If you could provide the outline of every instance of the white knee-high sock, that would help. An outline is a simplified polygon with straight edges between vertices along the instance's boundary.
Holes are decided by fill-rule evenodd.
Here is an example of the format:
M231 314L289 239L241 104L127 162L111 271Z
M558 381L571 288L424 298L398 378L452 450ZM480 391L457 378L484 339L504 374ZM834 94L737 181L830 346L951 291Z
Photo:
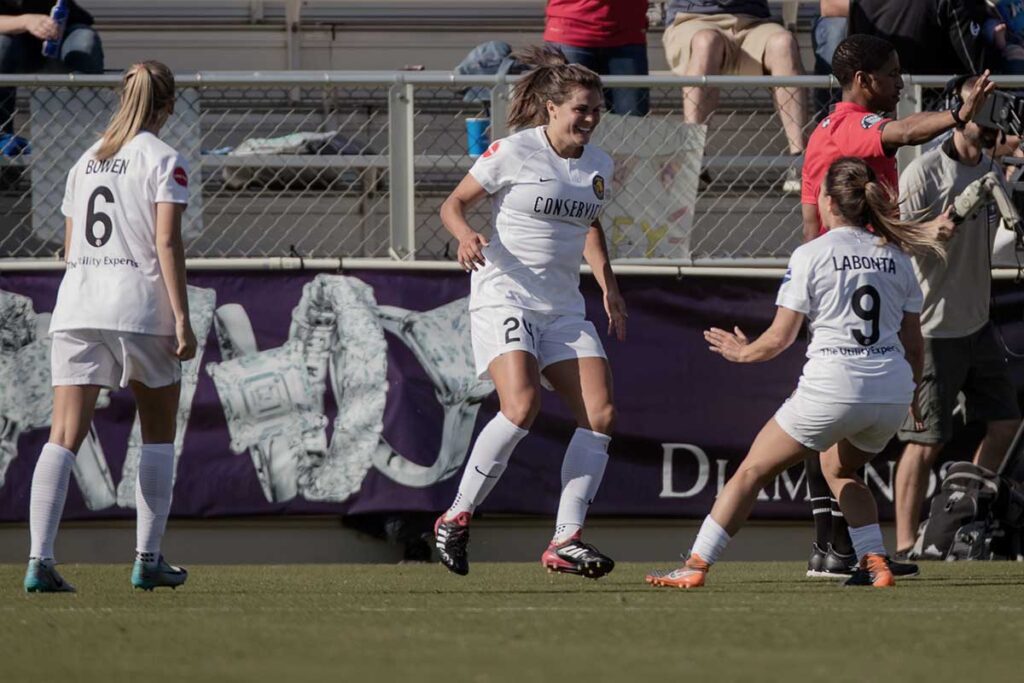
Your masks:
M456 498L445 517L451 518L462 512L473 513L491 491L506 468L510 457L517 444L527 435L528 431L517 426L499 412L479 433L465 468Z
M30 557L42 559L54 559L54 544L65 503L75 455L72 451L52 443L47 443L43 447L34 470L30 495L30 528L31 544Z
M710 565L717 561L731 539L730 535L708 514L705 519L693 544L690 552L696 554Z
M885 555L886 553L882 534L879 524L875 523L859 527L850 527L849 532L854 548L858 560L862 559L867 553Z
M575 432L569 444L564 458L561 472L562 488L553 543L563 543L582 528L589 506L593 500L601 483L609 456L607 452L611 438L604 434L585 429L579 428Z
M155 563L159 557L161 540L166 528L172 497L174 466L174 447L172 443L144 444L141 450L136 484L137 530L137 556L144 561Z

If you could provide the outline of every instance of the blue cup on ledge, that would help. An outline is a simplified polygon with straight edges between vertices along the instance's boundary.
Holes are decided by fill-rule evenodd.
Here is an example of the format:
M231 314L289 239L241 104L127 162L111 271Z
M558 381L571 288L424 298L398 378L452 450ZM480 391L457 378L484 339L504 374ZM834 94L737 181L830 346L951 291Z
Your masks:
M474 117L466 119L467 148L469 156L475 158L483 154L487 149L490 143L488 131L490 124L490 119L485 117Z

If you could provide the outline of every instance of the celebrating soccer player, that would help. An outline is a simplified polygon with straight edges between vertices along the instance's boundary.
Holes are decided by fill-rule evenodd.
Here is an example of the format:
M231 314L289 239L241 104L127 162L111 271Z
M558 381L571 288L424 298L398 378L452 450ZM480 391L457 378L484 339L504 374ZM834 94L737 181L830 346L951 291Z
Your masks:
M559 52L548 52L541 65L517 82L509 115L509 127L521 130L490 145L440 209L444 225L459 242L458 261L472 276L470 304L473 347L478 374L493 379L500 399L500 412L480 431L468 461L454 503L435 523L436 544L444 565L457 574L468 573L467 544L471 516L500 478L516 445L525 437L539 409L541 381L557 392L572 410L578 426L569 444L562 466L562 489L554 536L541 560L551 570L597 578L613 570L613 561L580 539L585 516L601 482L606 465L614 413L609 365L594 326L584 316L584 301L579 289L580 256L586 259L604 293L609 333L623 341L626 328L626 309L608 260L604 235L598 217L610 197L613 162L609 155L588 142L600 120L603 99L601 79L586 67L565 64ZM493 231L490 241L467 224L467 208L489 196L493 207Z
M864 160L844 157L831 164L819 192L818 210L829 232L795 250L777 298L778 312L769 330L751 343L737 327L733 333L713 327L704 334L712 350L732 362L758 362L772 359L792 344L807 317L812 337L798 388L759 433L735 475L729 481L703 523L684 566L669 572L648 574L647 581L656 586L689 588L703 586L709 569L748 517L760 490L784 470L820 452L823 473L848 522L858 565L847 585L893 586L895 582L883 544L875 500L857 471L886 446L910 410L919 422L915 392L922 373L923 345L920 328L922 295L907 251L941 253L941 243L927 227L893 218L898 214L893 196Z

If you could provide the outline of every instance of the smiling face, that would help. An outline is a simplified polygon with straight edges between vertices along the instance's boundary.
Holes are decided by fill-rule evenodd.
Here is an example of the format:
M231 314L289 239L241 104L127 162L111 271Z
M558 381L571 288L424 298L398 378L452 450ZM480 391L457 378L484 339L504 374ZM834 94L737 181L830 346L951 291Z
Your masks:
M546 104L549 119L548 128L549 135L561 141L581 147L589 142L593 133L601 118L601 111L603 103L603 93L599 90L575 86L562 104L556 104L549 100Z

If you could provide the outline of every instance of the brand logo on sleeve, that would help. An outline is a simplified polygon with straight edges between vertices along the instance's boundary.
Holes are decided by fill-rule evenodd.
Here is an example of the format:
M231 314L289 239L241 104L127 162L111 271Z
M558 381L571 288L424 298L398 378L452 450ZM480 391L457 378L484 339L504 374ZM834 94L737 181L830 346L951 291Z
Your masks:
M188 187L188 179L186 170L182 167L179 166L174 169L172 176L176 183L183 187Z
M861 124L863 129L869 129L883 119L882 117L876 114L868 114L862 118Z
M482 154L483 158L488 158L496 154L498 150L500 145L500 141L496 141L490 145L483 155Z
M605 179L600 175L595 175L592 182L593 191L599 200L603 200L605 195Z

